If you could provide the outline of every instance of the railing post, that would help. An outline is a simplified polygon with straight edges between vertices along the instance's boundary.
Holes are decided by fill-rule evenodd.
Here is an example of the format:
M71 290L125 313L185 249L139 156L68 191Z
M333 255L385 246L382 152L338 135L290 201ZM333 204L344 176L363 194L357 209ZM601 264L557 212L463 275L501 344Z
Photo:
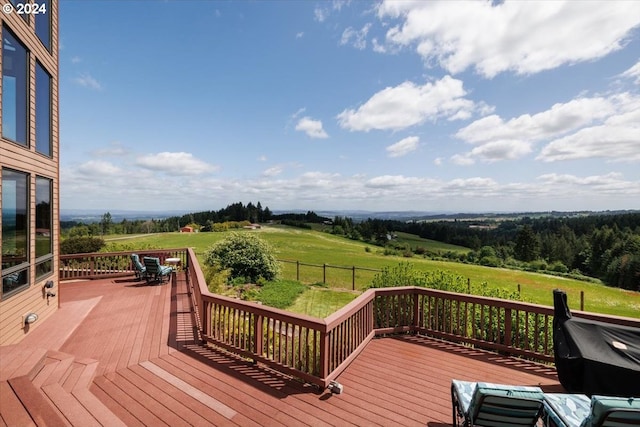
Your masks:
M584 311L584 291L580 291L580 311Z
M505 318L504 325L505 329L504 338L505 341L504 344L510 347L512 346L512 312L511 308L505 308Z
M420 296L417 292L414 292L413 295L414 300L413 303L413 326L414 332L419 328L421 316L420 311L420 306L419 302Z
M356 291L355 290L355 282L356 272L356 268L354 265L352 268L352 290Z
M326 331L321 331L320 334L320 378L325 381L329 373L329 333Z
M296 280L299 281L300 281L300 262L298 261L296 261Z
M323 284L326 284L326 264L327 263L323 264Z
M256 315L254 318L254 340L253 338L254 344L254 353L261 355L263 354L263 327L264 317L261 315Z

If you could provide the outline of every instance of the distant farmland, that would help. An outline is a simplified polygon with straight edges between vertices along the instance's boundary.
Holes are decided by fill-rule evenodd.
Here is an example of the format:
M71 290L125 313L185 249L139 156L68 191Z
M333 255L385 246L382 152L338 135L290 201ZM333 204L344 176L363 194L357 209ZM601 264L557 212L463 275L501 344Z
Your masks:
M278 250L277 258L294 262L283 263L283 278L295 279L298 271L300 280L306 283L326 282L332 288L352 289L353 266L378 270L384 267L393 267L402 262L411 262L416 270L423 271L443 270L463 277L474 283L486 282L491 287L515 291L520 287L523 300L548 306L552 305L552 291L557 288L566 290L571 310L579 309L581 290L584 294L586 311L640 318L640 294L615 288L610 288L599 284L530 272L435 260L418 257L387 256L383 255L383 248L317 231L278 226L274 226L245 232L257 233ZM150 248L169 248L192 247L200 257L208 247L226 236L225 233L164 233L140 236L119 240L122 236L110 236L111 250L130 250ZM426 247L431 251L470 251L466 248L423 239L412 235L398 235L399 239L413 245ZM376 272L356 269L356 290L366 289ZM323 264L345 267L346 269L322 268ZM298 270L295 261L305 264L313 264L319 267L300 266Z

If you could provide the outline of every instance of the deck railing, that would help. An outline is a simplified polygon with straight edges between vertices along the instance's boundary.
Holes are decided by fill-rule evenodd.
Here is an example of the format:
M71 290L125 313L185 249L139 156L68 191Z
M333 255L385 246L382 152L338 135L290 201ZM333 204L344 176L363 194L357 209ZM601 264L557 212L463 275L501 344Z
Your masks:
M414 287L380 288L367 290L349 304L323 320L210 293L194 251L190 249L174 249L165 251L138 251L142 255L154 254L162 259L176 256L182 259L202 341L251 359L320 386L325 387L342 372L374 336L389 334L421 334L494 351L507 355L521 356L538 362L553 362L553 307ZM640 320L577 311L574 316L640 328ZM80 254L78 263L91 261L96 265L104 265L130 254ZM65 256L63 267L70 264L75 256ZM96 276L106 268L94 268Z
M136 271L130 258L131 252L112 252L108 253L89 253L60 255L59 280L86 279L93 279L124 276L132 274ZM164 263L167 258L180 258L182 265L186 265L187 257L186 249L142 250L134 252L140 255L140 261L145 256L160 258L160 262Z

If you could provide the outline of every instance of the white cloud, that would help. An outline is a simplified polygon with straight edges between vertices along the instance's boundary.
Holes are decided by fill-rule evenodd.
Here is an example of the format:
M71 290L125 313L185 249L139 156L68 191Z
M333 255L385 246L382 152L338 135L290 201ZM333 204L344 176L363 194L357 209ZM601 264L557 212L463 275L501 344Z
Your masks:
M96 177L111 177L120 175L122 173L122 169L115 165L110 162L101 160L90 160L77 167L78 172L83 175L88 175Z
M83 61L82 60L80 57L76 56L75 56L71 58L71 63L73 64L77 64Z
M266 155L262 155L258 157L258 161L263 162L267 161L268 159Z
M443 159L440 157L438 157L433 160L433 164L437 166L441 166L443 162Z
M375 94L365 103L356 109L346 109L337 116L338 121L341 127L354 131L369 131L373 129L384 130L400 130L412 126L421 124L428 120L435 120L443 117L451 120L470 117L477 109L485 107L476 104L472 101L465 98L466 92L463 87L462 81L446 76L436 82L428 82L421 86L408 81L394 87L388 87Z
M314 120L307 116L300 118L294 130L302 131L306 133L309 137L314 138L328 138L328 135L323 128L322 121L318 120Z
M419 143L419 138L415 136L411 136L403 139L385 148L390 158L391 157L401 157L406 155L411 152L417 150Z
M283 170L283 166L277 165L272 167L268 168L262 172L262 176L271 177L276 176L281 174Z
M77 84L83 87L89 88L95 90L102 90L102 86L100 82L88 74L82 74L72 80Z
M475 164L475 160L472 158L470 153L466 153L464 154L456 154L451 157L451 160L454 164L462 166L467 166Z
M271 209L293 208L320 209L328 204L336 209L351 209L388 210L390 205L399 210L457 209L461 211L504 210L522 211L524 206L542 210L602 209L602 205L614 209L629 209L629 200L640 200L640 182L626 179L618 173L580 177L566 174L546 174L530 181L500 182L484 175L445 180L422 176L392 175L368 176L361 174L349 176L319 171L307 172L285 179L277 175L268 176L263 174L243 179L206 176L184 176L179 180L163 171L124 167L106 162L91 161L78 167L61 166L62 204L67 208L94 206L110 206L129 209L164 210L183 206L191 211L225 205L239 200L260 201Z
M600 58L623 47L632 29L640 25L640 9L634 1L587 1L561 0L540 2L506 1L499 3L488 1L422 1L404 2L385 0L378 7L378 16L381 20L394 19L400 22L387 31L386 40L391 45L407 47L413 46L427 64L436 63L452 74L460 73L470 67L483 76L490 78L502 72L512 71L518 74L531 74L569 64Z
M191 153L181 152L162 152L160 153L147 155L141 157L136 160L136 165L157 172L163 172L170 175L182 176L193 175L198 175L213 172L218 168L194 157Z
M602 158L617 161L633 162L640 161L640 96L631 95L627 93L623 93L610 97L614 111L602 122L592 126L585 127L572 134L552 140L541 151L537 159L547 162L592 158Z
M329 9L318 7L317 6L314 10L314 19L319 22L321 23L325 21L329 15L330 13Z
M420 185L422 181L420 178L414 177L407 177L400 175L385 175L372 178L365 183L366 186L377 188L383 188L396 187L411 186Z
M301 31L301 32L296 33L295 38L298 39L302 38L304 36L304 32Z
M351 27L346 28L343 32L340 42L340 45L345 45L350 44L357 49L362 50L366 48L367 44L366 37L372 25L373 24L367 23L360 30L356 30Z
M631 161L637 160L640 155L640 141L638 137L640 117L640 97L624 93L601 97L583 97L564 103L555 104L548 110L535 114L526 114L507 120L495 115L484 117L459 130L454 136L475 146L470 152L454 156L453 161L458 164L472 164L475 159L486 161L513 160L521 158L531 153L537 143L550 141L538 156L538 160L551 161L595 157L601 157Z
M635 78L635 84L636 84L640 85L640 62L639 60L636 64L621 74L622 77L633 79Z
M552 106L549 110L533 115L525 114L506 121L496 115L484 117L459 130L455 136L469 143L484 143L495 140L518 140L530 142L543 139L571 131L597 120L608 116L615 110L609 99L598 97L596 98L581 98L565 103L559 103Z

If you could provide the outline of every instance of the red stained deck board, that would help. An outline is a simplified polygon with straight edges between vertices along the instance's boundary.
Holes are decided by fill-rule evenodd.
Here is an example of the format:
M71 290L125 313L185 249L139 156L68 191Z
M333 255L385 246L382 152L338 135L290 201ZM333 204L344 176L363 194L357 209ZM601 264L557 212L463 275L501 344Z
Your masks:
M89 427L100 427L100 425L96 419L89 413L79 401L62 387L62 385L58 383L42 386L42 390L69 422L71 425Z
M8 381L15 394L19 399L24 407L29 409L29 414L37 426L47 426L51 427L66 426L67 424L59 415L42 394L32 383L28 376L14 377Z
M0 415L5 425L12 426L36 426L31 417L22 404L7 381L0 381L0 396L2 396L2 405L0 408Z
M136 424L148 426L168 426L148 408L138 402L129 395L130 390L120 388L115 382L110 380L105 377L96 377L94 381L95 385L102 390L114 401L121 406L122 410L117 410L116 415L122 418L127 425L136 425ZM127 417L125 413L129 414L136 420L134 421L129 417ZM103 402L109 407L112 402ZM124 419L124 415L127 419ZM101 398L101 396L96 397Z
M127 375L128 380L139 385L140 388L144 387L145 392L152 398L169 408L189 424L197 426L203 426L210 423L198 413L184 403L189 399L182 399L178 400L176 395L178 391L167 385L167 383L140 366L136 365L126 370L120 371L121 375Z
M181 352L174 353L168 358L163 359L194 375L200 372L208 377L207 381L213 382L223 390L228 389L233 389L237 391L237 395L243 396L247 395L262 403L252 403L252 405L267 405L273 407L274 411L286 412L301 423L317 426L333 425L325 420L326 414L324 409L320 409L309 403L300 400L282 391L286 386L286 381L292 381L279 374L251 364L228 355L223 355L210 350L208 353L209 359L194 354L190 356ZM317 400L317 396L313 391L312 387L306 387L296 384L296 392L302 394L309 394L310 399ZM214 369L203 369L204 366L209 366ZM280 386L272 386L280 382Z
M469 380L538 385L549 391L563 391L552 368L423 337L407 336L374 339L337 379L344 387L344 394L319 393L314 387L293 380L286 376L211 347L204 348L196 341L190 297L187 293L183 273L179 273L177 282L151 286L128 279L103 279L90 282L60 283L62 307L72 302L81 307L87 300L94 303L59 348L62 353L46 352L46 359L24 361L38 344L26 342L0 353L14 355L11 362L0 361L0 378L8 376L6 366L10 364L15 371L17 363L34 376L40 385L74 383L72 395L103 425L157 425L163 422L172 425L301 425L324 426L375 425L451 425L450 383L453 378ZM200 393L235 410L236 414L229 420L195 398ZM95 363L96 372L71 373L67 366L63 375L61 370L64 363L69 363L71 356L78 363ZM166 381L176 377L193 387L188 394ZM146 362L157 365L170 376L156 370L159 376L138 364ZM2 420L6 425L6 411L3 399ZM56 356L59 366L51 371ZM83 387L92 378L90 390ZM40 373L47 378L43 383Z

